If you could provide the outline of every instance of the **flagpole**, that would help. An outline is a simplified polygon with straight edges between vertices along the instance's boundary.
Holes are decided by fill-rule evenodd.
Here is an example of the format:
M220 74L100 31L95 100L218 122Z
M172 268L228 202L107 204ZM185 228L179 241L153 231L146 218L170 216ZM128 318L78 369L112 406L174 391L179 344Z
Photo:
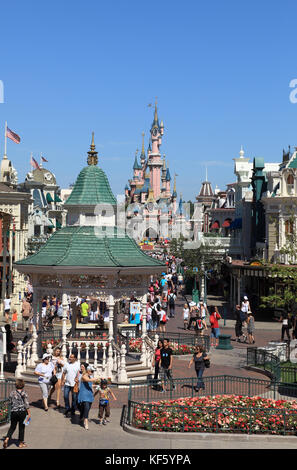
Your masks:
M4 158L7 158L7 121L5 121L5 132L4 147Z

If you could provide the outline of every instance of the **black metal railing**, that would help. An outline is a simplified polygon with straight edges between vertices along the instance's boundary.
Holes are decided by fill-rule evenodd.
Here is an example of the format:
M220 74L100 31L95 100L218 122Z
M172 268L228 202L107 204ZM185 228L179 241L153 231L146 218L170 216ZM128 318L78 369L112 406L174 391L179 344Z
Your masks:
M286 363L282 363L278 357L261 349L253 347L247 349L247 366L251 366L258 367L263 370L270 373L273 380L285 383L297 384L297 366L292 365L287 365Z
M174 386L162 393L153 388L151 382L134 385L131 381L128 396L128 404L122 414L122 423L141 429L152 431L195 432L230 432L288 434L296 434L297 424L297 411L292 404L288 403L283 409L280 402L275 408L265 400L291 400L297 396L297 386L268 380L223 375L203 378L204 389L200 389L199 396L195 390L197 378L178 378L173 380ZM216 397L219 406L207 406L211 399L205 397ZM235 396L240 397L240 403L236 405L230 405ZM191 400L197 396L206 398L199 404L196 400ZM166 389L170 383L165 384ZM242 397L247 397L245 401Z
M0 425L8 423L10 420L10 401L9 396L12 391L15 390L15 380L13 379L8 378L6 379L0 379Z
M251 366L258 367L262 369L267 372L269 372L274 380L279 381L280 379L280 361L278 357L264 350L255 347L247 348L247 366Z

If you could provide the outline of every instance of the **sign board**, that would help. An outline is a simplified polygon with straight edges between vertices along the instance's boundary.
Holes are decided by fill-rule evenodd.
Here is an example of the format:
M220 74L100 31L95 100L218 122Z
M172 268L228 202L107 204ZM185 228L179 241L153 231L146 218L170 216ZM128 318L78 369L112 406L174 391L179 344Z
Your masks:
M193 270L193 272L198 272L198 267L194 267Z
M130 305L130 320L129 320L131 324L140 324L141 308L141 303L139 302L131 302Z

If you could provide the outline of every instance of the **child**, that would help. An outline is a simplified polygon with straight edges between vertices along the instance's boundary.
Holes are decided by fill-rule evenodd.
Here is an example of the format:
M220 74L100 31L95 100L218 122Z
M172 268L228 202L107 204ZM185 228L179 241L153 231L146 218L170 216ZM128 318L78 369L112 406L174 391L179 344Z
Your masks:
M15 309L13 309L12 314L12 327L13 331L17 331L17 325L18 317L17 310Z
M99 392L99 424L101 424L105 425L110 420L106 419L110 417L110 409L109 400L110 394L114 400L117 400L115 396L109 387L107 387L107 380L103 379L102 378L100 386L96 386L96 391L94 395L94 398Z
M189 309L187 304L185 304L183 310L183 314L184 330L186 330L187 329L189 320Z

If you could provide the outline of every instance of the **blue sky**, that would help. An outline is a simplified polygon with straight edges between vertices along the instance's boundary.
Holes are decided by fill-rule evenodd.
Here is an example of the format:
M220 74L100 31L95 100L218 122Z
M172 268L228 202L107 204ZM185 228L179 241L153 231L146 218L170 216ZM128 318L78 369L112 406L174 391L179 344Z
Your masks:
M4 122L23 139L20 146L8 141L8 155L19 172L19 181L23 180L29 168L30 151L37 160L41 151L49 161L48 168L54 172L61 187L68 187L86 163L86 154L94 130L100 165L107 172L114 194L120 194L132 172L135 150L141 147L141 132L146 132L145 148L154 111L146 106L158 96L159 117L164 120L165 130L161 151L168 158L172 175L177 172L177 189L186 200L195 198L205 177L205 166L207 162L209 180L222 189L234 180L232 159L237 156L242 144L248 157L262 156L267 161L275 162L281 159L283 146L297 145L297 105L290 102L290 81L297 77L296 21L297 4L290 0L272 2L267 0L255 1L216 0L207 2L198 0L164 0L160 2L111 0L59 1L44 2L16 0L1 6L0 49L0 79L4 85L4 103L0 104L0 150L3 154Z

